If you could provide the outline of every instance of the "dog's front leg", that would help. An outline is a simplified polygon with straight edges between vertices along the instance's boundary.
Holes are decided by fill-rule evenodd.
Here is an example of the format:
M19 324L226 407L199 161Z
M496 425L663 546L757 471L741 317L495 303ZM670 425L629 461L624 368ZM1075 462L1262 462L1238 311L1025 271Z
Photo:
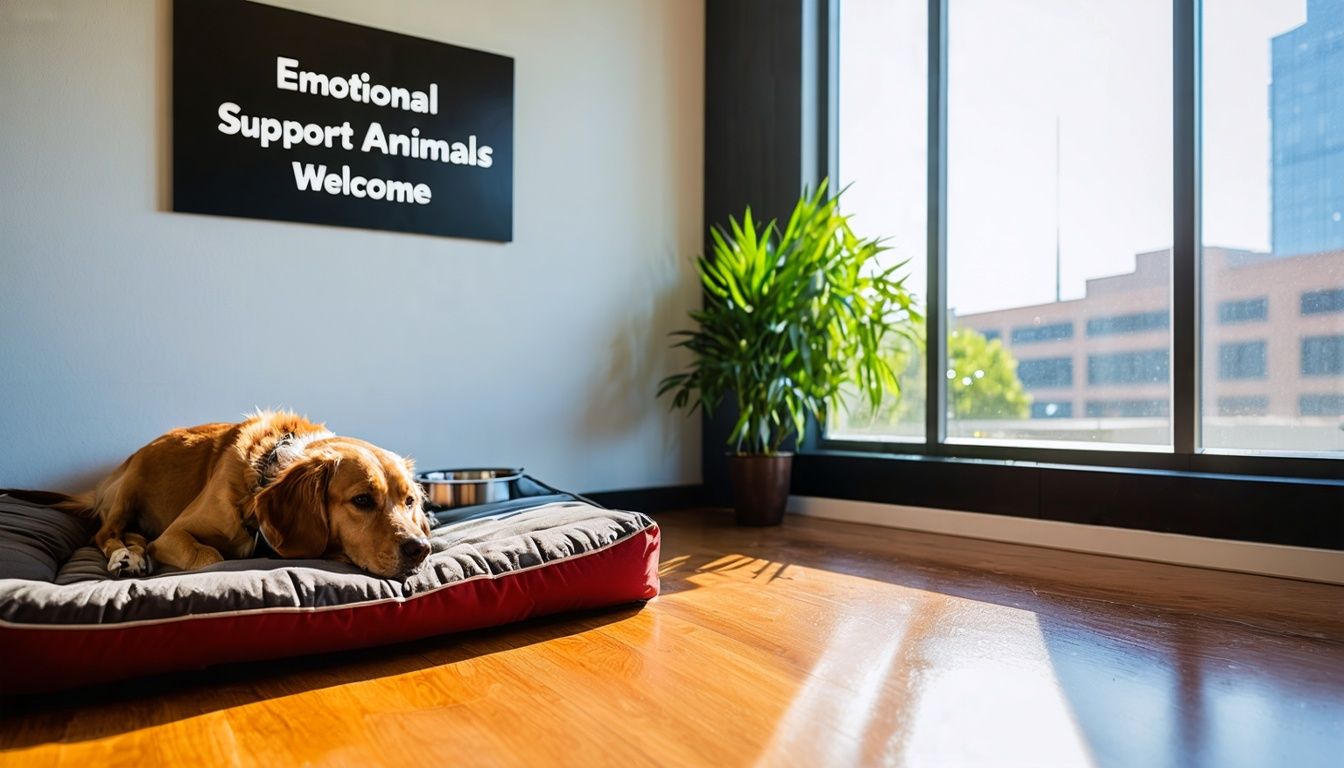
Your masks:
M157 562L164 563L182 570L196 570L225 560L219 551L212 547L200 543L189 533L183 530L170 528L150 544L148 551L151 558Z
M135 520L134 506L129 503L123 484L119 480L109 484L104 498L100 505L99 516L101 523L93 541L107 559L107 568L114 577L143 576L150 572L151 564L146 554L146 541L143 536L126 530Z
M151 566L147 553L145 538L138 533L124 532L119 535L111 534L104 536L100 533L96 542L106 557L108 570L114 577L143 576L149 573Z

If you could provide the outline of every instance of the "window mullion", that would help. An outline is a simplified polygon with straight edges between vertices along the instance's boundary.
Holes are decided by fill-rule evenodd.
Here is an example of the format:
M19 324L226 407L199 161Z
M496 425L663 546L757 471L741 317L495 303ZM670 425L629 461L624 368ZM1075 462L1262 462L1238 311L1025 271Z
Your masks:
M945 442L947 405L947 291L946 257L947 149L947 84L948 0L928 0L928 118L927 303L925 351L927 363L925 440L928 445L935 448Z
M1200 222L1200 0L1173 0L1173 63L1174 167L1172 279L1172 411L1173 451L1179 455L1193 455L1199 448L1199 399L1200 363L1198 353L1201 231Z

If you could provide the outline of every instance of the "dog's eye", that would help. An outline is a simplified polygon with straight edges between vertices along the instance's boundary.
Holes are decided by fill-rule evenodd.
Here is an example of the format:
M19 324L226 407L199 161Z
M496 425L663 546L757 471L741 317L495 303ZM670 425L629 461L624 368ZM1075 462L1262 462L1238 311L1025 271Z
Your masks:
M370 494L360 494L352 499L352 503L357 507L364 509L371 509L375 507L375 503L374 500Z
M408 507L414 507L416 500L414 496L409 496L406 498L405 505Z

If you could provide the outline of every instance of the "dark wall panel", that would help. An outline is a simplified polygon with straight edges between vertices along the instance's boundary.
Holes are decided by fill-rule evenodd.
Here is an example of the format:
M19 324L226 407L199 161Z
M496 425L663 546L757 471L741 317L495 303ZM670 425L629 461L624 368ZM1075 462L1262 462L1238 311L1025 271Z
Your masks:
M739 217L749 204L756 219L786 218L804 184L802 167L803 73L803 0L711 0L706 3L706 18L704 220L707 226L726 225L729 215ZM736 416L727 403L717 413L704 419L702 446L702 476L706 488L715 502L726 503L728 483L724 443Z

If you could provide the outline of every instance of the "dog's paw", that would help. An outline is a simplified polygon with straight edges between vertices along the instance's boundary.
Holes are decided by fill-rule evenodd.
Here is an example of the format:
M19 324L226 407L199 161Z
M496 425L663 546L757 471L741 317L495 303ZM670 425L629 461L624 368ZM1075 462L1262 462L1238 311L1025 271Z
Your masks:
M109 558L108 565L109 572L115 577L131 577L148 575L150 568L150 562L147 556L130 550L126 548L121 548L114 551Z

